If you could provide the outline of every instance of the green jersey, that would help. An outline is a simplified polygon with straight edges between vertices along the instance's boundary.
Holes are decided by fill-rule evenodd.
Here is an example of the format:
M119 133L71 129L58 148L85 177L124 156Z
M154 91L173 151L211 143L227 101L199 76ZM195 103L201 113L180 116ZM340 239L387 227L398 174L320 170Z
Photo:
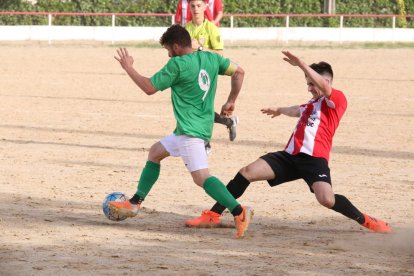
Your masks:
M198 51L193 53L171 58L165 66L151 77L151 81L155 88L161 91L171 87L171 96L174 114L176 121L176 127L174 131L175 135L186 135L200 138L204 140L211 140L214 118L214 102L217 84L218 75L224 75L231 64L229 59L225 58L218 54L209 52Z
M204 20L203 24L199 26L195 26L191 21L186 24L186 28L189 33L191 38L197 40L205 48L216 50L224 50L224 44L220 34L219 28L213 23L208 20Z

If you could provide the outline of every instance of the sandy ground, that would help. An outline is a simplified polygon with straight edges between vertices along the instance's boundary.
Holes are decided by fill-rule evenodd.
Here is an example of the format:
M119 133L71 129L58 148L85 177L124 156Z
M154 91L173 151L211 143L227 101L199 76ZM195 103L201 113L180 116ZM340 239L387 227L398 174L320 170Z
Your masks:
M0 44L0 171L0 275L314 275L414 275L414 61L414 51L410 49L372 49L294 48L290 49L309 63L322 60L330 62L335 70L334 86L344 91L348 97L349 107L336 134L330 163L334 190L345 195L362 211L390 222L396 232L390 235L370 233L355 222L319 205L302 180L271 188L263 181L252 184L239 202L255 207L255 216L245 240L234 240L234 229L191 229L184 227L184 221L210 207L213 201L194 183L178 157L164 160L159 180L144 203L142 211L136 218L117 223L108 220L102 213L102 200L111 191L122 191L129 195L133 194L150 145L173 130L174 120L168 91L149 97L139 91L113 58L116 48L105 45L68 45L21 44ZM286 117L271 119L259 113L261 107L299 104L309 100L302 72L282 60L280 48L251 48L230 49L225 53L244 67L247 73L244 88L237 104L237 113L241 120L236 141L230 142L225 128L219 124L215 129L210 160L211 172L227 183L241 167L250 163L266 152L283 149L297 120ZM159 48L129 48L142 75L150 76L168 60L166 51ZM221 77L215 106L221 107L229 91L229 78ZM223 219L231 221L231 215L225 214Z

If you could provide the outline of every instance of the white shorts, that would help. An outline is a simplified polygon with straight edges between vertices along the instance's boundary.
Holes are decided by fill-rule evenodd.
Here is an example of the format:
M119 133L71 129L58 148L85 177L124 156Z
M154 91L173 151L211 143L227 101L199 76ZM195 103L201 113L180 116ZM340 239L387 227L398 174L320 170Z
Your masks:
M203 139L182 135L176 136L174 133L161 139L160 142L164 147L170 155L176 157L181 156L182 159L189 172L193 172L202 169L208 168L208 157L205 148L205 144Z

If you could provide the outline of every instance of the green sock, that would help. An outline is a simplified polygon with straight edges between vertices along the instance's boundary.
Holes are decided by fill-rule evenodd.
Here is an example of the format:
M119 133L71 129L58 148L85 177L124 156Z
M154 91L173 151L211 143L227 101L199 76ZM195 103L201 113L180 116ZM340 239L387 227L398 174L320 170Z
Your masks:
M141 174L141 176L138 185L136 194L143 199L145 198L158 178L160 173L160 164L157 164L151 161L147 161L145 166Z
M219 203L224 206L231 211L233 211L233 209L239 205L239 204L227 189L223 183L217 178L213 176L209 176L204 183L203 187L207 194L210 196Z

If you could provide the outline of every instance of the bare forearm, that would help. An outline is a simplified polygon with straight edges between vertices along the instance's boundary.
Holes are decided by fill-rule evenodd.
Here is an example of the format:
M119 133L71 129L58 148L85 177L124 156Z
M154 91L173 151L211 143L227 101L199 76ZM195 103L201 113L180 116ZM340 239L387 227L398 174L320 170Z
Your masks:
M227 101L230 102L234 103L236 100L238 96L241 89L244 78L244 70L239 67L233 75L232 74L231 81L231 89L230 94Z
M293 66L297 66L305 73L306 77L310 80L311 84L315 86L322 94L323 96L328 97L331 95L331 91L332 89L330 85L329 84L330 81L322 76L312 69L312 68L299 58L288 51L282 51L282 53L286 56L282 59L288 62Z
M261 111L263 113L270 116L273 118L282 115L282 114L291 117L299 117L300 115L300 110L299 106L293 106L289 107L272 107L262 108Z
M150 79L141 75L133 68L129 68L125 70L130 77L134 82L145 94L150 95L151 95L158 91L157 90L153 85L150 80Z
M300 115L300 110L299 106L292 106L288 107L280 107L279 106L278 111L281 114L291 117L299 117Z
M142 91L148 95L151 95L158 91L157 90L152 84L149 78L144 77L137 72L134 68L133 65L134 61L133 57L129 55L128 50L125 48L119 48L117 51L118 56L114 56L115 59L119 62L121 66L126 72L134 82Z
M331 92L330 88L325 79L308 65L305 62L301 61L299 65L299 66L305 74L307 76L308 76L312 83L320 90L323 95L329 97L331 93Z

